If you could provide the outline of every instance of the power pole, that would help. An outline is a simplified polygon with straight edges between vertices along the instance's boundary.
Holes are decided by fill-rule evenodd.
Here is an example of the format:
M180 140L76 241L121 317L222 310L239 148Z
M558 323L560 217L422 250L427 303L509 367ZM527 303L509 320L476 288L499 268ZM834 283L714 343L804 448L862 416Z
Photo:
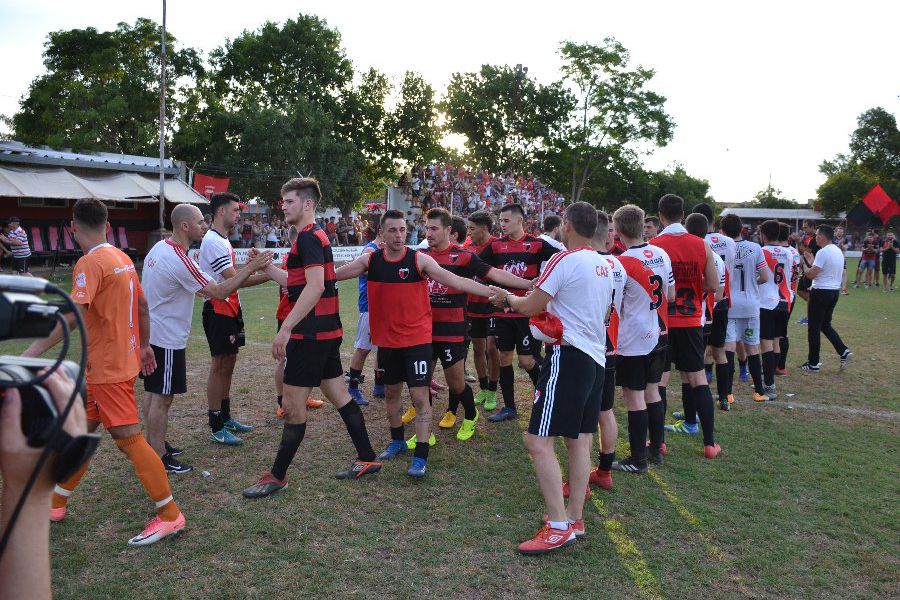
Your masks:
M165 230L165 195L164 191L165 169L165 130L166 118L165 114L166 66L166 0L163 0L162 5L163 10L162 17L161 49L160 54L160 108L159 131L159 154L160 160L159 183L159 228L161 231Z

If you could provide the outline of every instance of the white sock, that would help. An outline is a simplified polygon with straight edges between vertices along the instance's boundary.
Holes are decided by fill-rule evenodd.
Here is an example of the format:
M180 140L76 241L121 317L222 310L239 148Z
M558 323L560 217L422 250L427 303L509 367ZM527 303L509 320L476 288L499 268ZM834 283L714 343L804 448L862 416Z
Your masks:
M565 521L547 521L551 528L564 531L569 528L569 524L567 520Z

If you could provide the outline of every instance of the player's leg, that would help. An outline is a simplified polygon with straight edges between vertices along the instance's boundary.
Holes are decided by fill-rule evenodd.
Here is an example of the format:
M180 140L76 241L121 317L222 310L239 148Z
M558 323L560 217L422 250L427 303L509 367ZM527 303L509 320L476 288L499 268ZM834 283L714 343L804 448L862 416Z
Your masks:
M372 346L370 337L369 312L361 312L358 319L356 339L354 345L355 350L350 363L348 389L351 398L360 406L365 406L370 403L364 396L359 388L362 378L362 370Z
M88 458L79 470L74 473L66 480L57 484L51 497L51 503L50 520L56 522L63 520L66 516L68 500L88 469L92 458ZM101 424L99 411L92 395L88 392L86 400L87 433L94 433Z
M347 470L337 473L338 479L357 479L365 475L377 473L381 468L381 463L377 461L366 426L364 416L358 404L352 400L343 384L340 375L342 371L339 358L339 347L336 347L334 358L336 362L338 375L329 379L322 380L319 387L327 399L338 411L344 423L356 451L357 455L356 459Z
M777 310L772 310L760 309L760 347L762 367L763 383L763 395L770 400L775 400L777 397L775 386L775 372L777 361L774 342L775 335L777 314Z
M134 394L134 380L125 382L113 384L103 384L92 386L101 420L111 435L120 451L128 457L140 482L155 505L157 517L150 522L141 534L128 540L130 545L144 545L151 544L184 528L185 519L173 499L165 468L159 456L150 446L141 431Z
M536 385L539 374L539 364L535 357L540 357L541 343L532 336L528 318L515 318L516 338L516 350L518 357L518 363L520 367L527 372L534 386Z
M644 398L644 389L633 389L622 386L623 398L627 408L629 445L630 451L630 456L622 460L613 462L612 470L628 473L639 474L647 471L647 443L648 421L647 408Z
M616 381L618 367L616 358L612 356L607 356L607 365L612 367L605 370L604 382L599 419L598 467L590 473L589 482L604 489L612 489L611 466L615 459L615 450L618 431L615 415L612 409L614 404Z
M710 337L710 349L715 368L718 402L720 409L725 410L730 410L730 392L728 385L729 381L728 362L725 347L725 341L727 330L727 310L718 310L713 312L713 322Z
M496 324L497 341L496 342L499 353L499 385L504 404L503 409L487 419L491 422L500 422L517 417L515 398L513 359L516 348L516 337L517 331L512 318L498 318Z
M283 383L284 375L285 361L282 357L276 364L274 375L275 386L277 398L277 412L276 414L278 418L283 418L284 414L283 407L283 390L284 388Z
M173 454L173 448L167 444L166 437L169 411L175 395L187 392L186 379L186 364L185 349L170 349L152 346L158 367L151 375L144 378L144 389L146 393L143 405L143 414L147 441L160 457L168 473L186 473L192 470L191 466L176 459Z
M759 321L752 322L750 317L750 319L745 320L746 326L743 333L743 344L746 353L749 373L753 383L754 393L754 400L759 401L764 401L763 380L759 341L759 332L758 327L753 327Z
M404 425L400 412L402 405L402 390L405 374L403 368L402 355L398 349L379 347L377 351L377 369L382 371L382 376L385 387L385 407L389 428L391 440L384 451L378 455L378 460L389 460L400 454L406 454L407 448L404 432Z
M464 415L463 422L457 434L457 439L463 441L470 439L474 434L476 425L479 415L475 405L474 396L472 389L465 380L463 367L466 361L452 354L456 352L462 352L461 344L456 344L457 349L451 352L453 363L448 365L442 359L442 363L451 399L451 409L456 407L452 406L453 399L463 406Z
M852 355L849 349L843 342L839 334L832 326L833 312L840 296L832 290L825 290L824 299L825 307L824 307L821 330L841 358L841 369L845 368Z

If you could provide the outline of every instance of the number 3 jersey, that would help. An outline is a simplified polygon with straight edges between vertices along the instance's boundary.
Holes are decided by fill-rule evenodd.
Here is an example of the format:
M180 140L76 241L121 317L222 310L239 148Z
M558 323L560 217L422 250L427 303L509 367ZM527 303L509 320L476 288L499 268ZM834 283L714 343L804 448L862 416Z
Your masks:
M668 287L675 284L670 257L663 249L645 243L628 249L618 256L626 274L626 279L619 318L617 354L624 356L643 356L649 354L657 345L659 336L666 332L666 294Z
M649 242L663 249L669 256L675 280L676 296L674 303L668 305L668 319L667 324L669 328L692 328L701 327L704 309L703 302L703 279L706 262L706 244L703 239L688 233L682 225L675 223L669 225L656 237Z
M735 259L734 270L730 279L731 299L731 305L728 316L732 319L737 318L750 318L758 315L760 308L760 287L757 281L757 273L768 267L761 247L754 242L742 239L735 242Z

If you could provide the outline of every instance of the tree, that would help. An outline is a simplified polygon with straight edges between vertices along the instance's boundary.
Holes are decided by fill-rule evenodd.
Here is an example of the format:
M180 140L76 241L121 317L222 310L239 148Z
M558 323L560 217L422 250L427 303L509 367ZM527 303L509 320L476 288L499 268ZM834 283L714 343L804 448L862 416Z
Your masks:
M653 70L638 66L633 69L629 68L630 55L625 47L613 38L605 38L602 45L580 44L568 41L561 44L560 55L563 60L564 83L572 88L576 102L572 105L567 131L558 139L559 145L556 160L569 180L572 201L580 200L592 176L599 171L617 162L634 160L639 144L649 144L659 147L664 146L672 139L674 123L663 107L667 98L645 87L656 74Z
M387 123L387 136L392 152L394 167L426 163L443 158L445 154L439 142L440 131L436 124L438 114L433 87L418 73L407 70L399 88L399 100L394 110L390 113Z
M833 159L823 161L818 170L828 178L817 190L817 195L821 209L828 217L851 210L875 184L881 185L888 195L895 199L900 199L900 134L895 117L882 108L878 107L863 112L857 119L857 127L851 135L849 155L839 154Z
M44 62L47 72L34 80L11 122L16 136L21 142L90 151L106 151L133 154L152 154L159 144L159 83L160 27L151 20L140 18L132 26L120 22L115 31L99 32L93 27L51 33L45 45ZM202 75L203 70L197 52L189 47L175 51L175 37L168 36L167 41L167 121L171 122L181 113L181 101L186 94L185 79Z
M781 190L774 188L770 182L764 190L758 191L753 200L745 204L748 206L762 208L785 209L792 209L799 208L799 203L792 199L784 198Z
M571 95L558 84L541 85L528 75L525 69L503 66L483 65L478 73L453 73L441 106L447 118L447 130L466 136L466 147L473 163L493 171L514 170L520 173L533 169L541 152L550 146L564 126L573 105Z

